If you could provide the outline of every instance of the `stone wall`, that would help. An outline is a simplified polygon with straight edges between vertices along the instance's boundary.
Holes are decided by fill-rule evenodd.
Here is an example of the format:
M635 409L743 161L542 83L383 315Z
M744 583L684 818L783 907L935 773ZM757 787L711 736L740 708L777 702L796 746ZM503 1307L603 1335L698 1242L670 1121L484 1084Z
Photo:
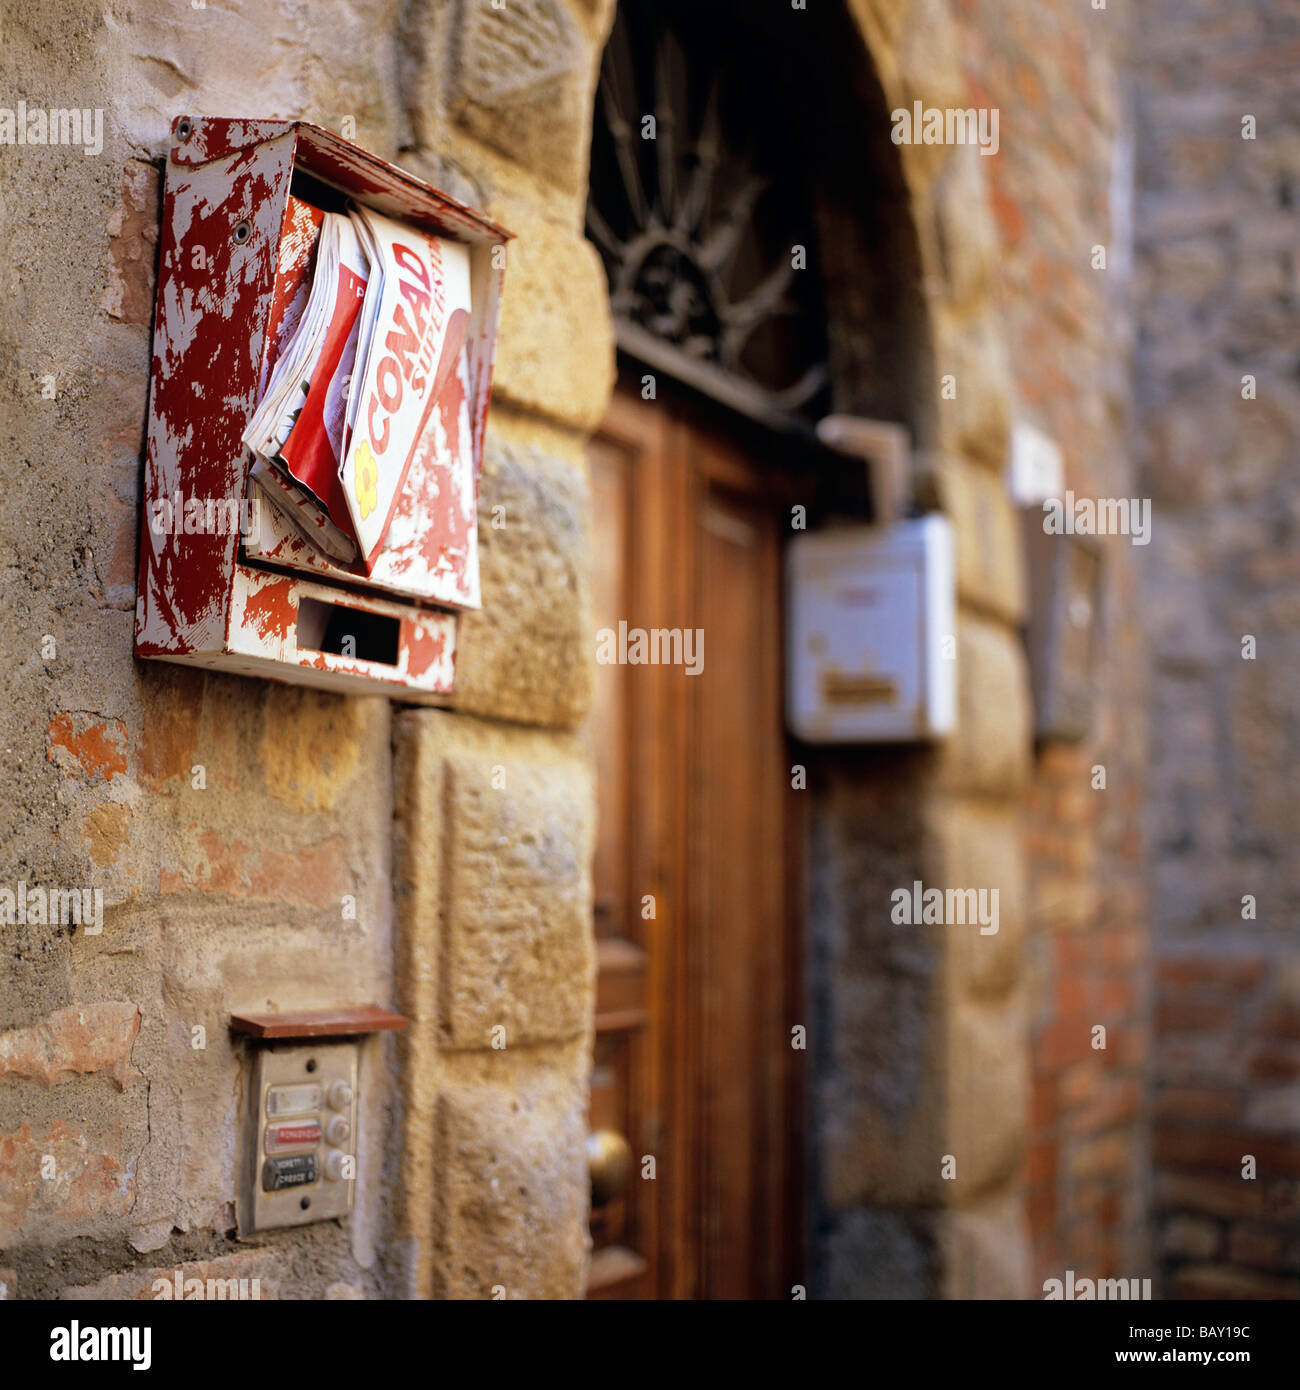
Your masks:
M0 90L30 105L103 109L103 149L5 146L0 154L0 237L4 245L0 364L7 499L2 518L4 563L13 594L0 628L6 761L1 882L104 889L103 932L7 926L0 1028L0 1257L8 1296L52 1296L69 1287L144 1297L160 1272L259 1276L268 1297L515 1294L578 1294L585 1269L584 1113L590 1000L588 874L591 791L571 734L587 703L584 434L603 413L613 367L602 270L581 235L591 88L609 7L512 0L510 17L487 5L136 5L123 25L92 4L6 13ZM484 612L465 621L457 710L394 716L386 699L343 699L132 659L133 581L161 174L171 119L180 112L354 120L356 140L477 202L520 235L510 267L482 499L506 524L483 534ZM365 1044L360 1162L369 1173L352 1220L273 1234L231 1254L242 1080L226 1022L232 1009L313 1007L342 1001L398 1003L413 1015L408 1037ZM508 20L530 26L525 52L502 29ZM508 962L537 953L547 964L536 974ZM400 856L394 922L394 814Z
M1300 112L1295 85L1300 19L1288 5L1157 0L1142 7L1138 116L1140 343L1137 388L1144 487L1159 518L1145 566L1146 618L1154 666L1151 794L1152 922L1157 958L1154 1161L1157 1234L1167 1297L1297 1297L1300 1254L1300 874L1293 789L1300 752L1294 693L1300 680L1300 579L1295 432L1300 410L1297 376L1297 201L1300 197ZM1242 1177L1245 1157L1255 1157L1256 1177Z

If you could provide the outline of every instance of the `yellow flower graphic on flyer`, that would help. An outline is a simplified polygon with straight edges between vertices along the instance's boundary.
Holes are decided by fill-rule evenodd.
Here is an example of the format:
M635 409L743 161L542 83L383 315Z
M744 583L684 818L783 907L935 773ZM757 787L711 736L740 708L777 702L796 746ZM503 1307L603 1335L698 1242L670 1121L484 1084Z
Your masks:
M362 442L356 453L354 466L355 472L355 492L361 516L364 520L374 511L377 501L377 491L378 471L377 464L367 440Z

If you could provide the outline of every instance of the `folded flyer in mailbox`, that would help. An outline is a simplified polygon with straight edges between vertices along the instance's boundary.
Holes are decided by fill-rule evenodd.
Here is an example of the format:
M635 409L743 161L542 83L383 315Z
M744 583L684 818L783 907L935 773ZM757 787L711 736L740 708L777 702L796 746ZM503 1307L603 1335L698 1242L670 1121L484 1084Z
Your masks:
M325 213L310 294L295 333L275 364L266 392L245 431L244 440L258 462L254 471L272 499L327 555L346 561L357 555L348 510L339 481L349 378L353 363L357 325L369 272L368 260L350 220L338 213ZM268 475L274 473L279 486L269 486Z
M466 387L470 293L467 247L356 207L347 215L317 210L293 198L281 248L282 265L277 275L277 297L285 302L265 364L266 385L242 439L254 458L248 476L294 535L309 543L327 561L399 590L403 585L439 591L447 585L446 567L462 549L472 557L473 539L421 512L424 507L464 509L473 478L469 431L459 425ZM312 567L290 544L267 558ZM447 596L464 602L477 590L467 571L468 588ZM309 281L305 275L313 240L315 263Z
M360 237L367 241L373 257L358 336L355 377L349 408L350 426L340 478L365 570L372 574L431 413L449 379L457 373L466 339L471 305L468 247L389 219L363 206L352 213Z

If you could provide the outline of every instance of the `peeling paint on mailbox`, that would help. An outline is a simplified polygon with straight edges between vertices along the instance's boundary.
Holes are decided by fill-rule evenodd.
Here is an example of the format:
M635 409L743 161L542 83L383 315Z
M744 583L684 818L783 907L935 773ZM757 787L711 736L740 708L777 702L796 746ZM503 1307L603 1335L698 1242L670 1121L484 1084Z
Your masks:
M136 620L136 655L359 693L384 693L418 702L447 696L453 688L458 609L478 607L476 506L504 269L493 253L511 234L408 173L321 128L302 122L179 117L174 123L164 199L154 336ZM257 527L242 537L236 518L248 519L248 459L240 440L268 371L268 331L285 306L273 304L282 239L289 228L289 193L296 172L419 227L469 244L472 308L466 366L434 410L393 523L391 544L373 573L331 562L298 537L269 504L256 508ZM352 613L384 634L383 652L315 650L299 628L305 601L317 613ZM470 436L474 478L459 478L445 463L466 431ZM173 501L202 506L210 524L187 533Z

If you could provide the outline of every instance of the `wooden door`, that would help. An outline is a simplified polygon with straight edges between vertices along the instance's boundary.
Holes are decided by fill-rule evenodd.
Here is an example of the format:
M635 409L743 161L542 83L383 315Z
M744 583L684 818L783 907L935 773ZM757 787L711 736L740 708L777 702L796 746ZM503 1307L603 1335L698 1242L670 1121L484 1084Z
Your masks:
M632 1172L622 1193L593 1211L591 1297L787 1297L797 1259L801 1137L791 1026L800 1022L797 915L790 910L795 863L781 708L780 535L786 512L777 472L677 406L620 393L592 448L595 629L680 631L676 664L599 664L591 730L597 769L599 814L594 878L598 980L591 1114L592 1131L627 1136ZM689 646L687 631L702 633L700 648Z

